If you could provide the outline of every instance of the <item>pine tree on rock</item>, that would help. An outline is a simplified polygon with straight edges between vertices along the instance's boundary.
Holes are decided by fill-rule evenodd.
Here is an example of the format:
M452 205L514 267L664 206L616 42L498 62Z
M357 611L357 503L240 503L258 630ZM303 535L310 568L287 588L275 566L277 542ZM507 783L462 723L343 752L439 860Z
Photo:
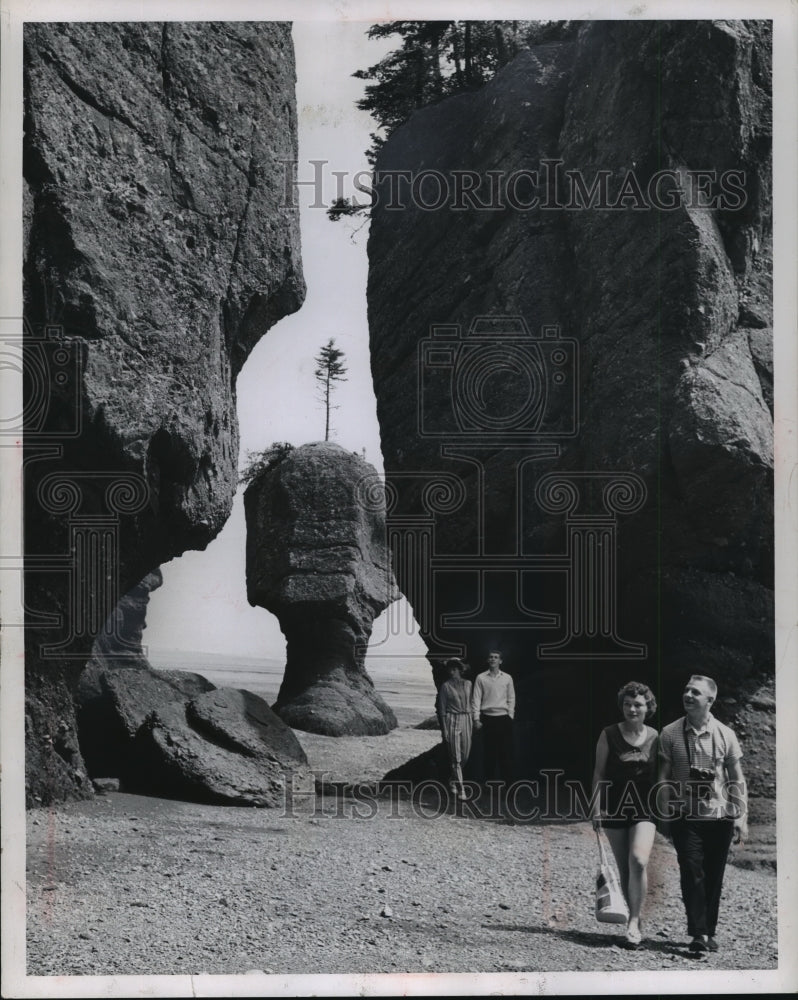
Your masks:
M335 382L348 380L345 377L348 370L344 363L345 356L343 351L335 347L334 338L330 338L327 344L321 348L315 359L316 368L314 374L319 387L320 397L325 407L325 441L329 441L330 425L330 415L331 409L336 409L331 404L331 396Z

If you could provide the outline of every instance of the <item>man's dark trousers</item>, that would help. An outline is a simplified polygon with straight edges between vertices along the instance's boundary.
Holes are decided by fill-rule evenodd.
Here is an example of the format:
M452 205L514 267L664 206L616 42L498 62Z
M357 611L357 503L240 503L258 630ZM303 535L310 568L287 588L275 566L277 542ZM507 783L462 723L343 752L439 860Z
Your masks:
M706 936L714 937L716 928L725 866L733 835L733 821L729 819L698 819L680 818L672 823L671 832L679 863L682 895L687 917L689 937Z
M482 726L484 757L484 773L485 781L497 777L507 784L513 783L513 739L512 720L509 715L488 715L481 712L480 719Z

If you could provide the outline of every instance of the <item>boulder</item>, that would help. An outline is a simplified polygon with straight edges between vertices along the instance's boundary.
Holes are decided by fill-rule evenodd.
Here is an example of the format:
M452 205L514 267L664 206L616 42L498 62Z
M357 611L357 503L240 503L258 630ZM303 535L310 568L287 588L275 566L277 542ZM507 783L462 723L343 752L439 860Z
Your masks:
M397 597L385 535L385 504L375 468L333 442L306 444L293 450L254 479L244 495L247 527L247 591L250 604L268 609L277 616L286 639L287 667L274 709L292 727L326 735L370 735L386 733L397 725L395 716L376 691L363 665L374 618Z
M94 657L79 679L77 700L80 747L94 785L116 779L125 791L212 803L266 806L283 805L283 791L293 772L305 774L308 760L292 731L269 707L263 699L247 691L217 688L199 674L181 671L158 671L142 663L125 667L108 665Z
M264 700L249 692L230 689L219 690L201 674L179 670L154 670L148 662L141 646L150 591L161 584L160 573L151 573L120 602L93 647L93 656L79 678L76 697L79 744L94 790L121 785L126 791L206 802L263 806L282 805L286 781L295 770L305 775L306 757L290 728L272 712Z
M101 795L105 795L114 792L120 792L120 783L118 778L99 778L92 780L92 785L96 794Z
M293 732L271 710L263 699L245 690L219 689L194 697L187 702L172 701L151 712L138 732L125 781L126 790L222 805L280 806L286 803L286 790L291 788L294 774L303 781L310 777L307 758Z
M215 686L200 675L181 671L158 672L144 663L126 667L105 665L100 659L92 658L79 679L76 697L77 717L80 746L89 774L92 778L105 777L123 777L128 772L134 751L133 742L139 729L150 714L162 706L177 701L183 704L193 696L215 690Z
M298 214L283 210L285 163L297 159L295 72L290 23L27 22L24 27L24 304L28 393L25 418L26 680L26 799L33 805L91 793L75 735L72 695L95 640L120 598L160 564L188 549L203 549L228 519L237 482L236 376L254 345L278 319L297 310L303 301Z
M683 680L691 670L714 673L723 695L746 698L774 672L770 25L761 21L583 22L576 37L535 45L499 72L485 87L421 108L380 147L368 247L370 348L387 488L395 500L386 521L402 557L393 559L396 579L417 615L431 658L456 654L478 663L496 645L517 685L519 762L529 774L546 765L589 778L593 752L583 736L616 719L615 691L632 677L656 689L663 722L680 715ZM390 186L402 172L434 171L447 180L449 199L435 209L419 204L409 183L391 207ZM452 210L457 175L481 183L474 198ZM739 198L720 199L721 184L735 177ZM672 207L658 207L651 192L673 196ZM698 184L714 199L708 208L695 193Z

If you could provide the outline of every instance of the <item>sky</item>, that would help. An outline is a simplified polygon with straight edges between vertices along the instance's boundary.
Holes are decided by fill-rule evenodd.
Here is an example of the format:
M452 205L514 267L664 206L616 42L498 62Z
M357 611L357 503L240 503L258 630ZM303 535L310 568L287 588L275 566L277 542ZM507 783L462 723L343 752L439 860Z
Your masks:
M299 311L276 324L257 344L238 377L237 390L241 445L239 466L243 467L248 452L261 450L278 440L298 445L324 438L324 415L313 374L315 354L331 337L344 352L348 375L335 389L331 439L364 457L382 472L378 424L370 371L366 301L368 224L356 219L330 223L323 208L311 208L316 196L312 186L297 187L307 298ZM282 658L286 646L276 618L263 608L251 608L246 597L243 491L239 488L228 524L204 552L190 552L162 566L164 585L151 595L144 642L152 650L194 650L271 658ZM299 143L298 181L311 180L316 173L311 160L325 160L323 201L331 201L337 191L332 171L346 171L349 177L368 168L365 152L376 123L354 104L363 95L364 82L351 77L353 71L374 64L396 41L366 39L367 22L316 22L294 22L293 33L296 54ZM425 651L404 603L376 621L370 651L383 655L424 656Z

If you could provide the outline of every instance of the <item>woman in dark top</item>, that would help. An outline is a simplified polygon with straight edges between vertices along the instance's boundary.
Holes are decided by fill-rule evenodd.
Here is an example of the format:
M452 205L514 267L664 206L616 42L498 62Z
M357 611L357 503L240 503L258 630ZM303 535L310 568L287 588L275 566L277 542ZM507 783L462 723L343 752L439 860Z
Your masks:
M631 913L625 934L629 946L637 947L641 942L640 916L647 889L646 868L654 841L655 825L652 813L651 791L656 781L657 759L657 732L645 723L656 711L656 703L652 691L645 685L631 681L618 692L618 703L623 715L622 722L606 727L602 732L597 743L593 785L594 793L600 782L604 783L600 797L594 795L593 826L604 828L618 866L621 885Z

